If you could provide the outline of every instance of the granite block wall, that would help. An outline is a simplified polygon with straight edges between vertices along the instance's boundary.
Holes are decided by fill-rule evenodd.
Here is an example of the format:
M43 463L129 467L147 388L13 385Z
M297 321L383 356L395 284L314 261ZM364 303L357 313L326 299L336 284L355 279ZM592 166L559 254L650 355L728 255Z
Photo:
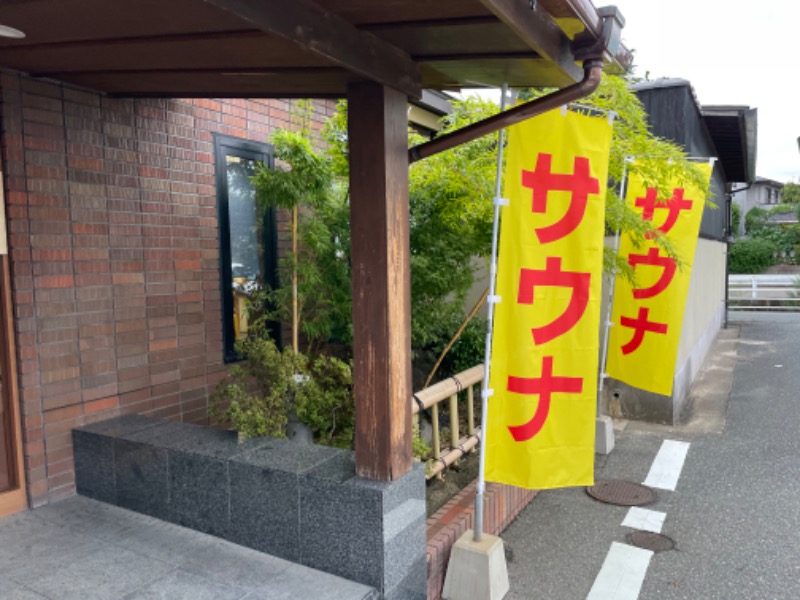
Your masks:
M372 586L389 600L426 600L425 519L425 478L422 464L394 482L379 482L356 477L353 452L269 438L252 439L240 444L235 433L184 423L128 415L84 426L73 431L77 489L79 493L207 533L308 566Z

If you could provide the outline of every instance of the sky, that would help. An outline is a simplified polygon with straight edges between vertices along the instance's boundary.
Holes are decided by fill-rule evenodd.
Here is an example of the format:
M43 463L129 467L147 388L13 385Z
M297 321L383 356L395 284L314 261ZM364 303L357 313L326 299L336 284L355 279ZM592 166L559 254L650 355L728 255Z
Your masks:
M748 106L758 109L757 175L783 182L797 181L800 176L800 153L797 140L800 130L800 4L794 0L761 0L757 2L736 0L671 0L667 2L654 2L650 0L611 0L607 3L616 5L627 21L622 36L626 47L635 51L636 74L644 78L675 77L689 80L701 105L723 104ZM595 0L596 7L606 2Z
M800 153L797 139L800 133L800 3L796 0L760 0L756 2L737 0L671 0L667 2L648 0L593 0L596 7L612 4L619 8L626 21L622 34L624 45L634 52L635 75L653 80L661 77L682 78L691 82L700 105L740 105L758 109L757 175L783 182L800 181ZM480 93L498 100L500 94Z

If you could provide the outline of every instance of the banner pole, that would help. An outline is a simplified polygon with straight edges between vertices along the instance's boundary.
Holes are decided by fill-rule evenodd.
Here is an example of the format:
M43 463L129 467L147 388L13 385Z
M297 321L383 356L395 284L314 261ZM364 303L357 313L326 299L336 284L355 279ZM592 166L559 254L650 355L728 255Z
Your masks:
M489 387L491 351L494 311L497 300L496 291L496 281L499 229L500 209L504 203L501 198L505 129L500 129L498 133L498 147L496 173L495 193L493 201L494 207L491 257L490 261L489 292L488 298L487 325L484 366L484 376L481 395L481 437L478 480L476 484L474 542L481 542L483 529L483 508L485 488L485 453L487 434L487 424L488 402L492 392ZM501 89L500 113L505 110L508 84L504 83Z
M603 335L603 339L597 397L597 417L600 417L604 384L607 377L606 370L608 354L610 328L613 324L611 320L617 273L616 264L612 269L608 295ZM628 163L634 160L627 156L624 160L623 171L620 184L620 198L625 201L627 190ZM620 231L618 228L615 232L614 247L613 245L615 257L619 253L620 237Z

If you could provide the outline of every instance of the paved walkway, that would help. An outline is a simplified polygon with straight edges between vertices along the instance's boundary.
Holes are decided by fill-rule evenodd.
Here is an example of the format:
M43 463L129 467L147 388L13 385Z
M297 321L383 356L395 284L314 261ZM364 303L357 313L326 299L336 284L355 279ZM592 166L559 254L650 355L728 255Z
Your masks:
M372 588L233 544L204 534L82 497L73 497L44 507L0 520L0 600L30 600L48 598L54 600L91 599L238 600L374 600L378 595Z
M731 327L718 338L692 391L695 412L688 423L674 427L628 422L617 434L617 446L608 457L597 457L596 478L646 482L656 488L658 500L645 508L651 525L675 541L676 549L652 555L633 547L628 535L646 527L642 522L633 525L629 508L598 503L579 488L542 492L502 536L508 549L511 592L504 600L601 600L794 600L800 597L800 551L796 540L800 524L800 470L799 399L800 314L740 313L731 314ZM688 451L668 468L660 461L665 449L680 446ZM669 485L649 483L655 474L675 476Z

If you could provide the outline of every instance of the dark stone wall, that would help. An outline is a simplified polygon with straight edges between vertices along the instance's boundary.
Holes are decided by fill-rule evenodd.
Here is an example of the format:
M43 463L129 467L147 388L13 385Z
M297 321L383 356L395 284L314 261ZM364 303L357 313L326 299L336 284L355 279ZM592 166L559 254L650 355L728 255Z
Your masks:
M355 476L354 452L327 447L301 444L282 439L258 438L239 443L235 432L133 415L126 415L73 430L78 493L140 512L374 587L387 600L425 600L427 586L424 465L418 463L411 471L393 482L374 481Z

